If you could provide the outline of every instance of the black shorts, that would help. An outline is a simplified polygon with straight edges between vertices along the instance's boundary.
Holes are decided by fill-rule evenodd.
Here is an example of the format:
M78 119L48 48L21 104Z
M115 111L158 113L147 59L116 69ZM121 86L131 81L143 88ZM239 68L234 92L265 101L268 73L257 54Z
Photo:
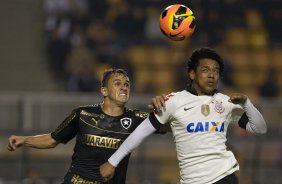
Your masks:
M239 184L239 181L236 175L234 173L230 175L229 175L214 183L215 184Z
M107 183L96 181L90 180L83 177L77 174L75 174L68 172L64 179L63 183L61 184L105 184Z

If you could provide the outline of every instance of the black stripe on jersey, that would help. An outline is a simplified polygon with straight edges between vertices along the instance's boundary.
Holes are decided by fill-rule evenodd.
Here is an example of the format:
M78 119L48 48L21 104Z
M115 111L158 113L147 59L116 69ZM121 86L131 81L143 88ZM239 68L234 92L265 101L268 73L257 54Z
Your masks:
M238 122L239 126L244 129L246 129L246 126L249 121L248 117L247 116L245 112L241 117L239 121Z
M154 114L155 113L150 113L149 118L149 119L151 123L154 127L155 129L159 130L161 125L162 125L157 119Z

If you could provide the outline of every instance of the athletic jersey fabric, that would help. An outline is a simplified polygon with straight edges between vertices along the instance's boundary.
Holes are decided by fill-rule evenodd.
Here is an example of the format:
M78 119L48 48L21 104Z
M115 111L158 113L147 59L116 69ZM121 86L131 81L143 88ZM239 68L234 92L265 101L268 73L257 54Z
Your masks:
M99 167L108 160L109 157L118 149L121 144L148 115L149 114L138 110L125 109L124 113L120 116L115 117L105 114L99 104L98 104L75 108L70 115L58 126L56 130L51 133L52 138L61 143L66 143L76 136L76 142L70 168L65 178L65 183L71 183L69 175L83 178L88 181L102 182L103 181L100 175ZM128 163L130 154L124 158L116 169L116 173L112 180L106 183L117 184L124 184L125 182Z
M220 93L215 93L210 96L198 96L186 90L168 95L165 107L160 113L150 116L150 120L156 128L160 122L160 124L170 123L176 147L180 170L181 182L183 184L209 184L219 180L239 169L239 166L232 152L227 150L226 145L226 134L229 123L238 122L244 112L242 106L228 102L229 97Z

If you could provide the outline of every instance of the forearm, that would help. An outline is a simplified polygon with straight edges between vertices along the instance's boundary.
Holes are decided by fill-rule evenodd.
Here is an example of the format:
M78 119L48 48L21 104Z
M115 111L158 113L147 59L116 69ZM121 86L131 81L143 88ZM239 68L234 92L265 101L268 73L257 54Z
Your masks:
M265 134L267 131L267 126L265 121L262 115L253 105L249 99L248 98L243 106L244 110L245 111L247 116L249 120L249 121L246 127L247 131L248 131L255 134Z
M39 149L44 149L53 148L57 146L58 142L55 141L51 136L51 134L41 134L43 135L29 136L23 136L24 138L24 143L22 143L26 146Z
M120 161L134 149L139 146L144 139L156 131L156 130L151 123L148 118L142 122L135 130L123 143L119 148L108 160L111 165L115 167L119 164Z

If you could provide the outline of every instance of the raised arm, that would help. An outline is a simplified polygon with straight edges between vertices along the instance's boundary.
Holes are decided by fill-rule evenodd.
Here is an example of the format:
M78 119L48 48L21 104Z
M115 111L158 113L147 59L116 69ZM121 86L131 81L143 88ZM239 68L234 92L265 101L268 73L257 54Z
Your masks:
M7 144L7 149L10 151L14 151L18 148L22 146L26 146L39 149L45 149L52 148L56 147L59 143L51 137L51 136L50 132L49 134L45 134L32 136L18 136L14 135L10 136L8 146Z
M116 152L109 158L107 162L100 166L100 171L102 178L106 181L110 179L114 176L115 168L123 158L127 155L134 149L139 146L144 139L155 132L157 130L151 123L149 119L150 118L147 118L138 126L122 144Z
M232 94L230 97L230 101L235 104L241 104L245 112L240 120L241 122L241 127L245 128L248 132L255 134L265 134L267 131L267 126L265 121L262 115L252 103L246 95L235 93L237 94Z

